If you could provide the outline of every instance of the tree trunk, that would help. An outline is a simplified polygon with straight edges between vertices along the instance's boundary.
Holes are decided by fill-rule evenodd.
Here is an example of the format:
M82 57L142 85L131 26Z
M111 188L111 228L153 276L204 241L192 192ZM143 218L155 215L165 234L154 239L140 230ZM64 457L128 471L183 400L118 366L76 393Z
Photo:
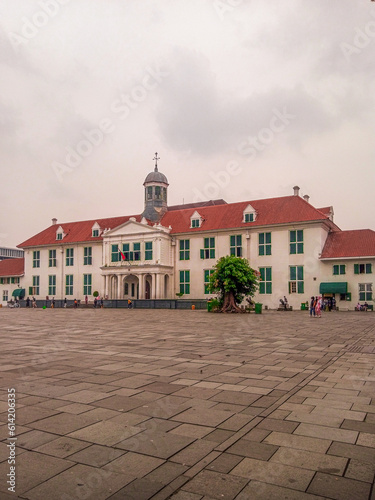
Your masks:
M222 307L221 312L230 313L242 313L243 311L236 305L235 300L234 294L231 292L226 292L224 298L224 302Z

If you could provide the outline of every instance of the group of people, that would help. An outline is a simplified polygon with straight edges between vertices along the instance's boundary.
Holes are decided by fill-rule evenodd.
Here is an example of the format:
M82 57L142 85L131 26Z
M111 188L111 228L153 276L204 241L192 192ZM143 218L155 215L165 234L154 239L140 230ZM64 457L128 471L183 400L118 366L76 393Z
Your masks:
M364 304L360 304L359 301L355 308L358 311L367 311L369 307L368 303L366 301Z
M324 305L322 297L317 297L319 296L313 297L312 295L310 302L310 317L321 317L321 312L322 308Z
M37 308L37 303L35 297L34 298L33 296L31 300L29 297L27 297L26 302L26 306L27 308L31 306L33 308Z

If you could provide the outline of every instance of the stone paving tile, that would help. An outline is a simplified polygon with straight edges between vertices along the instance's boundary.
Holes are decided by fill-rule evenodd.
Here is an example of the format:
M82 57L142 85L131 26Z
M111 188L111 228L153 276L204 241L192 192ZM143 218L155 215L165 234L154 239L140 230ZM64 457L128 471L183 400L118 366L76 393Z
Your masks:
M320 425L304 424L300 424L293 433L296 435L307 436L311 437L322 438L331 440L344 442L352 444L356 443L358 435L358 431L353 431L322 426Z
M69 456L70 461L92 466L97 467L101 467L118 458L126 453L125 450L121 450L99 445L93 444L86 447L82 450ZM83 443L86 445L89 443Z
M250 441L246 439L241 439L234 444L234 445L227 449L227 452L232 454L266 461L270 459L274 453L278 450L278 446L271 445L266 443L259 443L255 441Z
M364 432L375 434L375 423L363 422L354 421L348 420L344 420L341 426L342 429L355 430L355 431Z
M321 473L317 473L307 491L319 495L323 495L336 500L367 500L370 493L370 485L363 482L345 478L337 477L327 474Z
M16 490L17 494L22 494L40 484L59 473L73 466L73 463L62 459L34 452L27 451L17 456L16 471ZM0 478L6 478L6 474L9 473L9 464L3 461L0 465ZM7 493L7 483L3 479L0 483L0 493Z
M267 462L250 458L245 458L229 473L232 475L239 476L254 480L298 490L305 491L314 475L314 471L307 470L278 463L274 462Z
M56 492L58 492L61 498L76 498L88 500L105 500L135 479L135 478L126 473L119 474L111 471L111 472L79 464L59 474L40 485L28 491L26 498L30 500L43 500L56 498Z
M216 429L211 433L204 437L204 439L209 441L213 441L216 443L221 443L233 436L234 432L226 430L220 429Z
M274 419L270 418L267 418L258 424L257 428L266 430L271 431L277 431L285 433L293 433L298 426L298 423L291 422L287 421Z
M360 433L356 444L361 446L372 447L370 448L375 448L375 434L365 433Z
M248 486L246 486L236 498L236 500L310 500L322 500L327 497L318 496L278 486L257 481L251 481Z
M320 453L316 453L304 450L297 450L289 448L281 447L276 452L270 459L271 462L276 462L295 467L300 467L305 469L323 472L336 475L343 475L348 461L346 458L330 456Z
M233 412L212 409L208 412L204 409L195 408L191 408L175 416L174 419L179 422L183 422L193 424L199 424L203 422L208 426L214 427L218 426L223 422L233 416Z
M375 471L375 463L372 464L359 461L360 460L350 459L348 467L345 473L345 477L371 483L373 483L374 479Z
M299 436L292 434L277 432L272 432L265 438L264 442L278 446L283 446L291 448L317 452L324 453L327 451L331 444L331 440L324 439L301 436Z
M329 449L327 453L330 455L352 458L368 463L375 463L375 449L362 446L354 445L343 443L337 442L333 442Z
M66 437L62 437L35 448L35 451L56 457L61 458L65 458L74 453L88 447L89 443L73 439Z
M182 490L193 493L207 495L214 499L233 500L249 481L239 477L231 476L212 471L205 470L201 472L193 479L183 486Z
M138 453L129 452L113 460L102 468L106 470L115 472L122 474L125 470L127 474L129 474L135 478L140 478L148 474L155 469L164 463L164 460L157 458L148 456Z
M33 450L42 445L49 442L54 440L58 437L54 434L41 431L37 430L29 430L29 432L23 434L17 438L17 447L24 448L28 450Z
M175 434L187 436L193 438L201 438L211 433L215 430L213 427L202 426L198 425L186 424L181 424L176 427L170 431L171 434Z
M108 420L103 422L99 422L69 434L69 437L106 446L111 446L124 440L136 435L144 430L139 427L127 426Z
M215 443L203 440L197 440L184 449L173 456L170 460L184 465L192 466L205 457L216 447Z
M96 421L93 417L85 415L86 414L75 415L64 413L60 413L60 414L41 420L28 424L32 428L44 431L61 435L65 435L74 431L85 427L92 424Z
M241 456L233 455L227 452L223 453L206 467L209 471L210 470L222 473L228 473L237 465L242 461L243 457Z
M150 480L146 478L139 478L136 479L126 486L110 497L110 500L148 500L152 498L158 492L163 489L164 485Z

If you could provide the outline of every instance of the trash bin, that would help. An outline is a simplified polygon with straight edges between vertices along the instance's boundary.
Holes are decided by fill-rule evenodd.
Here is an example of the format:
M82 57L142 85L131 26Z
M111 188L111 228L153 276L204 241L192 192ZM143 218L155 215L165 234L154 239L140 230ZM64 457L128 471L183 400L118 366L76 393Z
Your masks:
M212 302L213 301L208 301L207 304L207 311L210 312L212 311L212 305L213 307Z
M261 314L262 312L262 303L255 303L255 314Z
M301 310L307 310L306 303L304 302L302 303L301 304Z

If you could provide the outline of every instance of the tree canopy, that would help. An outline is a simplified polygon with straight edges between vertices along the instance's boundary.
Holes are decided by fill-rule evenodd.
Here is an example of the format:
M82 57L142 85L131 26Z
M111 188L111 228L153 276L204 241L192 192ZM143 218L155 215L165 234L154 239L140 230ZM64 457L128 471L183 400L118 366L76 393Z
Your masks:
M217 294L219 299L221 312L242 312L238 305L240 304L245 297L253 296L258 287L259 279L259 273L251 268L247 260L241 257L227 256L219 259L214 268L214 270L210 277L208 288L211 293Z

